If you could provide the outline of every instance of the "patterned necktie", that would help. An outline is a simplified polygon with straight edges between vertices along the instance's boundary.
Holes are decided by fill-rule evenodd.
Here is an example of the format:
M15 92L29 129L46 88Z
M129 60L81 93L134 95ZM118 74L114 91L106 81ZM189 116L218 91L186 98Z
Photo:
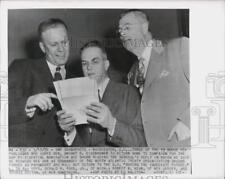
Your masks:
M56 71L54 75L54 81L57 81L62 80L62 76L60 72L61 69L58 65L56 68Z
M144 59L145 58L140 58L139 61L139 65L137 71L136 83L138 88L139 88L141 95L143 90L145 80L144 76L145 72Z

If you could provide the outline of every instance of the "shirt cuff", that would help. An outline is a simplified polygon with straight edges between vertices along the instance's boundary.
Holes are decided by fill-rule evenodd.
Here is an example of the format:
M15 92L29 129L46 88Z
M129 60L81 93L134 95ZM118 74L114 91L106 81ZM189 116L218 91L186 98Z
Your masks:
M116 120L117 119L113 118L112 127L111 128L107 130L110 137L110 140L113 135L115 130L116 123Z
M68 133L69 132L65 132L64 137L64 139L67 145L70 146L71 146L76 136L76 128L74 127L72 131Z
M36 110L36 107L28 108L26 105L25 107L25 112L27 116L27 117L32 118L33 117Z

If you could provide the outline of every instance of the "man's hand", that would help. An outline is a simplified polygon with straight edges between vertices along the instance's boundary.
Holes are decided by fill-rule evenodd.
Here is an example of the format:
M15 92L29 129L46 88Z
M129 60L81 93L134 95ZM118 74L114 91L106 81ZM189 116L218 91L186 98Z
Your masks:
M51 101L51 98L56 98L57 100L57 96L55 94L51 93L40 93L29 97L26 103L26 108L29 109L33 107L38 107L43 111L51 110L54 106Z
M189 138L190 136L190 130L183 122L179 121L177 123L171 131L169 135L168 140L171 140L174 134L176 134L178 141L181 141Z
M110 131L113 131L115 126L116 120L112 115L108 107L104 104L103 103L95 102L96 103L91 103L91 105L86 107L85 112L88 117L87 120L90 122L96 123L101 125L102 127L106 128Z
M38 107L43 111L51 110L53 107L54 106L51 101L51 98L57 98L57 96L55 94L51 93L39 93L41 94L37 94L29 97L27 100L25 108L26 115L31 118L32 118L35 112L37 107Z
M25 110L26 114L29 118L32 118L33 117L36 110L36 107L28 108L26 106Z
M60 127L63 131L65 131L69 133L71 131L75 128L76 120L76 119L72 114L66 113L65 109L57 112L58 119L58 123Z

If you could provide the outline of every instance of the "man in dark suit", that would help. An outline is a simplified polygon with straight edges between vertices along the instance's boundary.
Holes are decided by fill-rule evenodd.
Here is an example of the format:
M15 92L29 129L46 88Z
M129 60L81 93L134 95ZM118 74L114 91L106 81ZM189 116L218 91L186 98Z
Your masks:
M137 87L142 95L141 102L141 112L145 135L148 146L157 147L161 147L190 146L190 114L189 77L189 47L187 38L179 38L171 40L164 44L160 41L153 40L149 28L149 20L147 15L141 10L128 10L121 14L119 22L119 31L121 39L125 48L137 56L138 60L133 66L128 74L128 83Z
M39 45L45 56L43 59L31 60L19 60L14 62L9 69L9 146L16 147L16 146L29 147L46 147L63 146L63 133L58 126L55 117L56 111L60 109L60 106L56 98L53 82L55 80L59 80L72 77L72 74L66 69L65 65L69 56L69 43L68 30L66 25L61 19L48 19L40 24L38 30L40 40Z
M136 88L128 85L114 82L109 79L107 72L109 66L109 62L107 58L106 52L102 45L97 41L91 41L84 45L81 50L82 69L85 76L95 80L97 82L99 98L99 102L90 104L85 111L89 125L81 125L75 126L77 117L67 113L63 110L58 112L57 114L59 118L59 126L69 134L65 138L67 145L78 146L72 141L77 138L77 133L83 141L84 146L121 146L125 147L132 146L146 146L140 111L140 97Z

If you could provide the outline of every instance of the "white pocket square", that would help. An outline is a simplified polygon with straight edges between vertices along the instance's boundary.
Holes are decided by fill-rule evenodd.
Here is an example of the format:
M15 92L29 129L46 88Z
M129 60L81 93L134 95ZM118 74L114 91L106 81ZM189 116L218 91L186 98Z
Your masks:
M159 78L162 78L168 76L170 72L166 70L163 70L160 75Z

